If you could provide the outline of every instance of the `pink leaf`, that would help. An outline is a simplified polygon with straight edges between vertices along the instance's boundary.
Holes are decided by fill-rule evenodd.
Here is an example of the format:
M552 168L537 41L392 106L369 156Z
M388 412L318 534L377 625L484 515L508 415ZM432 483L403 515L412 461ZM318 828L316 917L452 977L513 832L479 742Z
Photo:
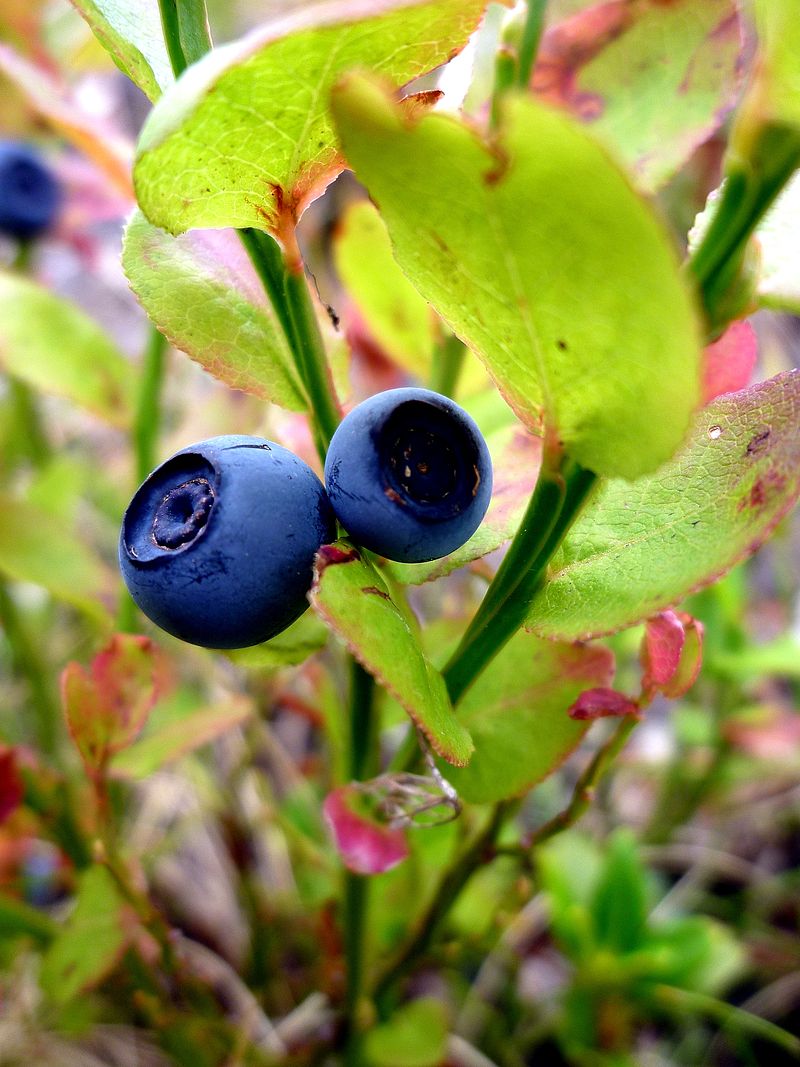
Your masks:
M639 707L636 701L613 689L604 687L599 687L584 691L567 711L572 720L589 721L604 717L621 717L639 714Z
M668 610L647 621L640 657L644 672L642 683L643 692L658 690L672 699L682 696L694 684L702 663L703 625L689 615Z
M327 796L323 805L323 813L345 866L357 874L379 874L391 869L408 857L408 847L404 832L378 820L368 812L366 798L356 785L350 784L335 789Z
M756 333L749 321L739 321L731 324L719 339L705 348L703 360L702 405L707 405L718 396L743 389L749 385L755 366L758 354Z
M668 683L677 670L685 640L684 627L675 612L668 610L659 614L647 621L641 652L641 658L644 671L643 688L658 687Z
M24 794L24 788L17 764L17 755L15 749L5 746L0 746L0 823L4 822L16 809L21 804Z
M68 728L91 775L104 771L111 756L130 745L140 733L154 704L167 686L165 665L152 641L145 637L117 633L105 648L94 658L88 671L77 662L70 662L61 675L62 700Z

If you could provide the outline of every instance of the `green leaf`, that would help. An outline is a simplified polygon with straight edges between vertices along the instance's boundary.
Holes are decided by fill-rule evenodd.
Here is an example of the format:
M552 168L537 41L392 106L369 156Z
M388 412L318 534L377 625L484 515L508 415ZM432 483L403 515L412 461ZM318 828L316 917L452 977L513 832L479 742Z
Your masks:
M469 729L475 744L475 752L467 768L446 769L447 777L465 800L477 803L488 803L524 793L560 765L577 746L588 728L586 723L574 721L567 714L568 708L584 689L610 684L614 671L613 655L606 648L559 644L539 640L520 631L496 657L491 669L481 675L460 701L457 709L458 719Z
M40 979L43 990L56 1002L65 1003L89 987L96 985L112 971L117 964L129 940L129 933L125 926L125 905L113 879L105 867L96 866L87 870L80 878L74 910L43 958Z
M356 67L375 70L399 86L441 64L463 47L483 13L487 0L339 0L333 3L290 12L237 42L218 49L193 66L157 104L142 131L134 177L140 206L151 221L175 234L192 227L254 227L278 234L298 218L305 207L342 168L328 110L330 89L342 73Z
M589 503L553 560L549 579L533 602L525 626L541 636L573 640L620 630L677 603L689 593L713 581L758 548L800 495L800 372L792 371L737 393L724 395L697 414L689 439L678 455L658 472L631 485L618 480L607 483Z
M132 744L141 731L166 682L164 664L157 648L149 638L131 634L119 633L93 658L88 670L75 660L68 663L61 676L61 691L64 713L68 728L89 774L103 773L111 756Z
M365 1058L372 1067L436 1067L446 1059L447 1021L445 1007L441 1001L433 998L421 998L400 1007L387 1022L374 1027L366 1034L364 1045Z
M318 556L311 596L312 606L365 668L395 697L426 737L434 751L449 763L462 766L469 760L473 747L469 733L453 713L442 676L424 656L409 620L394 602L379 571L346 542L323 547Z
M114 777L126 779L142 780L169 763L173 763L245 722L253 713L253 703L242 695L232 695L212 706L194 711L189 715L171 722L147 735L117 755L111 763L111 772Z
M627 953L636 949L642 944L646 934L648 900L644 871L638 856L635 839L631 833L626 831L618 831L609 839L605 860L593 896L591 907L598 944L606 946L617 954Z
M108 336L78 308L33 282L9 273L0 273L0 368L44 392L63 396L117 427L124 428L130 424L132 412L131 399L135 390L135 372Z
M676 253L660 223L599 145L569 118L521 96L509 100L498 138L485 144L470 127L445 114L428 115L413 123L405 118L381 88L362 77L350 76L334 93L334 111L346 156L385 218L400 267L456 334L476 351L521 421L538 432L545 421L577 461L597 473L633 478L655 468L672 455L684 436L698 393L699 337L692 299L680 277Z
M240 389L291 410L304 411L307 406L284 335L244 249L233 231L197 231L175 238L152 225L137 211L127 226L123 246L122 263L131 287L150 318L173 345L183 351L210 373L232 388Z
M742 29L734 0L674 0L670 3L617 4L597 3L551 28L543 38L531 87L542 100L569 109L632 170L640 187L652 191L664 183L687 161L695 150L721 125L733 104L740 79L743 42Z
M460 549L441 559L419 564L389 564L391 573L400 583L414 585L431 581L450 573L459 567L481 558L498 548L514 535L519 525L534 487L541 460L541 441L516 424L485 436L493 461L493 492L489 508L479 528Z
M369 332L384 353L401 367L420 378L427 379L430 369L437 329L433 311L400 270L393 256L386 227L374 206L368 200L351 204L340 222L334 241L335 266L343 286L363 319Z
M61 519L29 503L0 494L0 513L4 519L0 523L0 571L13 579L43 586L55 597L79 608L102 622L108 620L105 605L111 598L113 586L111 573L83 540L78 538Z
M48 943L59 931L57 924L43 911L15 898L0 893L0 938L7 939L23 936L29 936L42 943Z
M225 650L224 654L240 667L265 670L275 669L304 662L307 658L324 647L328 638L328 630L313 613L307 611L286 629L274 638L257 645L235 650Z
M101 44L110 54L119 68L153 101L175 81L164 41L161 20L157 0L148 0L144 3L133 5L127 0L70 0L84 18Z
M741 134L765 123L782 124L800 127L800 23L795 0L754 0L752 5L759 41L759 58L754 67L754 74L738 117L737 127L733 134L734 143L740 143Z

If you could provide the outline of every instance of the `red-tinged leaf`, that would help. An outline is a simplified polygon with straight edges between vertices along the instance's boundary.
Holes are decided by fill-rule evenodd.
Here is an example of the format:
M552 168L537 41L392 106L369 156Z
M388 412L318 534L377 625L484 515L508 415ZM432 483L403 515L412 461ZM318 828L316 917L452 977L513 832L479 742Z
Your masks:
M338 787L326 797L323 806L323 813L345 866L356 873L365 875L382 873L391 869L407 858L409 852L404 831L378 821L370 814L363 794L354 784Z
M150 221L176 235L190 228L256 227L280 236L291 248L293 227L303 210L345 166L335 138L328 105L331 87L344 72L357 68L375 71L397 88L442 64L464 47L484 14L487 0L335 0L322 4L303 5L266 20L257 30L202 58L159 99L142 130L135 169L135 182L140 206ZM434 101L428 92L403 106L413 115Z
M668 610L657 615L647 621L641 651L641 660L644 671L643 688L648 689L652 687L658 688L669 683L677 671L685 641L685 632L682 622L675 612Z
M68 727L90 774L102 773L113 755L131 744L144 726L150 711L166 686L166 670L156 648L148 638L118 633L94 659L88 671L77 662L68 664L61 676L62 700Z
M680 697L695 683L702 661L703 625L690 615L668 610L648 620L646 626L640 654L643 669L642 688L644 694L651 694L656 690L673 699Z
M598 645L565 644L539 640L521 631L499 653L491 668L480 675L458 704L457 715L474 737L475 753L465 768L441 768L462 799L474 803L488 803L523 794L561 765L584 737L589 724L572 720L566 712L584 690L612 683L615 659L609 649Z
M10 747L0 745L0 823L4 822L20 805L24 796L24 785L18 769L16 751Z
M704 630L703 624L686 613L678 613L678 617L684 629L685 639L679 661L676 670L668 682L660 687L663 694L669 698L676 699L684 695L694 684L699 674L702 664L702 657Z
M613 689L604 687L599 687L582 692L568 710L568 715L573 719L579 721L592 721L599 718L608 717L622 717L639 714L639 705L635 700Z
M143 779L156 771L207 744L247 721L254 713L253 701L246 696L233 694L224 699L215 701L214 706L194 711L189 715L157 729L149 729L147 734L115 757L111 765L110 772L113 777L130 780Z
M313 608L360 662L399 702L424 734L435 752L454 765L462 766L468 762L474 748L468 730L454 713L442 676L432 665L419 645L416 622L401 603L396 603L379 571L345 540L322 547L317 556L314 580L310 596Z
M72 98L68 87L56 79L51 72L21 56L5 44L0 43L0 72L22 91L27 101L41 117L70 143L94 161L127 200L132 203L134 197L131 174L132 146L124 140L118 132L98 117L86 114Z
M574 13L550 28L543 36L532 81L533 92L550 103L566 109L586 124L629 165L641 186L651 191L662 185L722 123L734 103L741 76L743 32L736 0L606 0Z
M791 371L734 394L724 395L697 413L687 441L675 457L654 473L631 484L612 479L603 484L577 519L562 547L556 553L546 582L534 598L525 626L544 637L577 640L614 632L661 612L726 573L732 566L757 550L800 495L800 372Z
M705 348L703 358L702 389L701 404L706 405L722 394L736 392L748 386L751 380L758 356L758 346L756 334L749 321L739 321L731 324L719 339Z

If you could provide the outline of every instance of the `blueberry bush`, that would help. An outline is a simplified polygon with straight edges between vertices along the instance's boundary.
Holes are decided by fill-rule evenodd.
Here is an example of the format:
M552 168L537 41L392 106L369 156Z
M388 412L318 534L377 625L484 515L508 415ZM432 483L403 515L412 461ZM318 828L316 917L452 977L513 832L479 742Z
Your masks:
M800 25L794 0L148 0L0 0L0 1067L313 1067L779 1065L800 1060L800 742L796 500L800 494L800 332Z

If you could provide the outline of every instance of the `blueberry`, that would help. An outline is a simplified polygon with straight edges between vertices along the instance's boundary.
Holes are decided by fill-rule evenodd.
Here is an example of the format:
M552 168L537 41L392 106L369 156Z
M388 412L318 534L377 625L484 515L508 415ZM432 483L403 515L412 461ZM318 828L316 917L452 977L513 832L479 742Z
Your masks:
M282 446L251 436L220 436L182 449L156 469L136 492L124 516L119 545L120 567L129 591L140 609L162 629L192 644L217 648L245 647L266 640L287 627L306 609L315 552L336 537L335 518L320 480L304 462Z
M461 546L479 526L490 501L492 485L491 461L484 439L471 417L449 398L422 388L400 388L376 394L352 410L335 431L326 460L325 477L329 498L339 520L355 541L385 557L399 562L421 562L439 558Z
M27 240L37 236L49 228L54 221L61 202L61 188L55 177L36 152L28 146L12 141L0 141L0 232L21 240Z

